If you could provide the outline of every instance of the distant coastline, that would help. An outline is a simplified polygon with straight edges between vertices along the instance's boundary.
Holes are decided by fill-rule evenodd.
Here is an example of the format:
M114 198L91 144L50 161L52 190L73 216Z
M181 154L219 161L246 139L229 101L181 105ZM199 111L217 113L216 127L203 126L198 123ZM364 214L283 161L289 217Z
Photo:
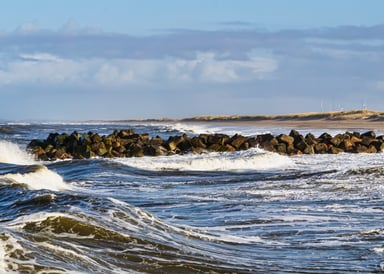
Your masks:
M336 121L345 120L356 120L379 121L384 121L384 112L380 112L369 110L351 110L349 111L327 112L316 112L296 113L292 114L272 115L239 116L238 115L226 116L197 116L189 118L181 119L184 121L249 121L272 120L319 120L319 119Z
M121 120L117 122L131 121L150 122L164 122L187 123L200 123L233 124L247 126L259 126L263 127L270 126L288 128L294 128L298 129L302 128L347 129L355 129L384 130L384 112L380 112L371 110L351 110L347 111L327 112L313 112L273 115L215 115L197 116L179 119L166 118L154 119L130 120Z

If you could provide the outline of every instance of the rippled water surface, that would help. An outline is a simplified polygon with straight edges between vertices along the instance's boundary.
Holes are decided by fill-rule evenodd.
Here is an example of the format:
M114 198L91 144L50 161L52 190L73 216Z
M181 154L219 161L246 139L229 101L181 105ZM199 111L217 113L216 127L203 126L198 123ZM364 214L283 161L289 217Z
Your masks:
M166 124L81 123L67 124L3 124L0 139L0 273L247 273L380 273L384 271L384 167L383 154L308 155L288 157L255 149L240 152L134 158L73 160L52 162L36 162L25 151L26 144L33 138L45 138L50 132L96 132L109 135L114 129L133 128L138 132L166 137L186 132L191 135L203 132L254 135L269 131L273 133L287 133L288 129L198 126ZM326 130L316 130L315 134L319 135Z

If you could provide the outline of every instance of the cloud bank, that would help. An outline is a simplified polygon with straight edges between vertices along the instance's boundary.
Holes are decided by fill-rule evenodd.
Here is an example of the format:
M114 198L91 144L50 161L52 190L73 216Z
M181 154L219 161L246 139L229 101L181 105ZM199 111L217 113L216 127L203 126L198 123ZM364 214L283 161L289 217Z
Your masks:
M384 25L368 26L346 26L331 28L271 31L246 29L209 31L187 30L171 30L157 35L137 36L115 33L107 33L92 29L82 29L71 23L56 31L40 29L36 25L28 23L9 33L0 33L0 93L3 98L2 117L12 116L12 102L17 102L29 117L43 118L44 112L39 115L29 103L41 103L49 106L46 111L55 113L54 118L129 118L163 116L180 117L203 114L247 114L334 110L341 108L358 108L364 103L369 107L383 110L384 57ZM55 109L49 102L59 100L76 110L83 109L82 113L71 113ZM140 102L126 107L126 102Z

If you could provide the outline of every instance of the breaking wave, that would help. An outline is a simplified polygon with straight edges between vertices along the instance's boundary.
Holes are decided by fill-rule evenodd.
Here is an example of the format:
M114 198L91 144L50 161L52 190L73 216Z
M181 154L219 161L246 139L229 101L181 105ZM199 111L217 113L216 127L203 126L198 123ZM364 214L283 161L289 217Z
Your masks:
M22 185L32 190L48 189L54 191L67 190L71 189L70 185L66 184L60 175L35 161L30 154L20 149L19 145L6 141L0 140L0 185L5 183L8 184L17 184Z
M239 258L232 255L230 250L223 248L218 249L218 245L254 244L263 241L258 237L235 237L218 232L209 232L187 227L179 227L167 224L148 212L120 201L111 198L103 201L105 207L102 211L89 199L85 198L84 202L89 206L89 211L85 214L82 209L73 207L70 213L53 212L47 213L38 213L20 217L8 223L5 227L7 231L0 234L0 267L7 272L11 271L33 273L118 273L128 269L133 273L137 272L154 273L203 273L215 270L215 273L227 273L228 270L241 272L251 264L250 258L239 263ZM43 258L48 265L38 263ZM76 264L71 263L75 260Z
M195 155L196 154L151 157L133 158L122 158L110 160L133 167L148 170L172 170L195 171L246 171L251 170L255 171L260 170L283 169L292 167L294 164L292 160L288 157L256 148L244 151L217 153L211 153Z
M7 141L1 140L0 141L0 163L16 164L25 165L32 164L36 164L36 162L31 155L20 149L20 147L16 144Z

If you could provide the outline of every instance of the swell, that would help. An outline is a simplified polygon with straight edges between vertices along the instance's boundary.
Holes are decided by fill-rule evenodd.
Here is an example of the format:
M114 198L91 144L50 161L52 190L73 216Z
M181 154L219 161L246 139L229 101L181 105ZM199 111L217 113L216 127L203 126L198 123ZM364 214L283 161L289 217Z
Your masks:
M0 239L3 243L3 252L7 267L18 271L29 268L28 274L41 269L49 270L90 272L107 273L130 270L149 273L194 273L214 271L218 273L225 273L230 270L239 273L248 273L252 262L245 259L238 260L230 253L235 251L239 254L244 251L240 248L236 248L240 239L226 239L221 236L193 229L173 226L164 222L147 212L113 199L102 200L103 207L88 197L88 209L85 214L84 207L72 206L70 212L65 212L38 213L27 215L6 223L6 231ZM45 262L34 266L33 262ZM76 260L76 265L71 264L72 260ZM245 244L253 244L248 239Z
M380 176L384 176L384 166L374 166L370 167L364 167L352 169L347 171L346 174L351 175L357 175L361 176L368 175Z

